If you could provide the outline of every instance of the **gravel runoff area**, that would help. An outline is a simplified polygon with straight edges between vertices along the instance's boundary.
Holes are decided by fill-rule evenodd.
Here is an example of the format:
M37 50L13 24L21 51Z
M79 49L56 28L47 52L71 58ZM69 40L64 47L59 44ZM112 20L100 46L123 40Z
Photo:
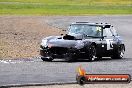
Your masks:
M19 87L10 87L13 88L131 88L132 87L132 83L128 83L130 84L86 84L82 86L81 86L77 84L61 85L55 85L41 86L33 86Z
M57 35L62 34L59 32L61 31L56 28L48 25L45 21L46 17L42 17L28 16L0 16L0 59L5 59L26 58L30 58L35 57L39 55L39 46L42 38L48 36L53 35Z

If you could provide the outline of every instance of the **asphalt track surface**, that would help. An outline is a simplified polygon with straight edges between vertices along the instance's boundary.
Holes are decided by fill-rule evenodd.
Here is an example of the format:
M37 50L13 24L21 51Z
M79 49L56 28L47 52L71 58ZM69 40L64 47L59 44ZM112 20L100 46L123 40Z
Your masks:
M80 65L88 72L86 73L95 74L128 74L132 75L132 30L132 15L128 15L130 16L56 16L46 17L46 19L43 19L43 17L39 17L41 18L47 22L50 25L60 28L65 28L71 23L76 21L80 21L99 22L105 22L110 23L115 26L115 27L118 32L123 38L126 46L126 50L125 54L124 59L117 59L113 60L108 58L104 58L98 61L90 62L89 62L86 60L80 60L76 62L70 63L68 63L63 60L59 60L57 59L52 62L43 62L41 59L37 58L28 58L23 60L22 58L21 58L17 60L0 60L0 86L6 85L23 84L21 85L30 84L34 84L59 83L76 82L76 79L75 81L77 67Z

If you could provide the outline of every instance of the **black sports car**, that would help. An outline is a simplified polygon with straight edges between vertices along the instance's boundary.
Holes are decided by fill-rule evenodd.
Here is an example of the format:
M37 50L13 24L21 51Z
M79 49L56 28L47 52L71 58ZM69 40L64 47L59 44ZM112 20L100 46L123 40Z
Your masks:
M94 61L95 59L99 59L103 57L110 57L114 59L122 59L125 51L125 46L121 38L116 32L115 28L111 25L106 23L97 23L79 22L75 22L77 23L72 23L67 31L67 34L63 36L50 36L43 39L42 40L40 47L40 51L41 59L44 61L51 61L56 58L61 58L66 60L67 61L73 61L79 59L87 59L90 61Z

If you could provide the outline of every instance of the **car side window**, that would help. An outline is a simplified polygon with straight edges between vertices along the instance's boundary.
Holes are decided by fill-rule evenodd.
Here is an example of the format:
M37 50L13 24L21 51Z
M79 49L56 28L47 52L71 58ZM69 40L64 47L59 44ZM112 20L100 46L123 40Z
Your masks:
M118 35L114 27L112 27L111 30L113 35L116 36Z
M111 32L110 28L105 28L103 31L103 36L109 37L113 36L112 32Z
M97 26L89 26L84 30L84 34L89 36L100 37L101 37L101 32L102 34L101 29L101 27Z

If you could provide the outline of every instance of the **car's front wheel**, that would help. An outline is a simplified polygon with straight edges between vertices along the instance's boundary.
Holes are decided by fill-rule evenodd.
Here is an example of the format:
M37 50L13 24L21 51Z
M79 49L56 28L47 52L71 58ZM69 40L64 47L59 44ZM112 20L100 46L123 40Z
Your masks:
M94 45L92 45L89 47L89 51L88 49L89 53L88 58L90 62L94 61L96 57L96 49Z

